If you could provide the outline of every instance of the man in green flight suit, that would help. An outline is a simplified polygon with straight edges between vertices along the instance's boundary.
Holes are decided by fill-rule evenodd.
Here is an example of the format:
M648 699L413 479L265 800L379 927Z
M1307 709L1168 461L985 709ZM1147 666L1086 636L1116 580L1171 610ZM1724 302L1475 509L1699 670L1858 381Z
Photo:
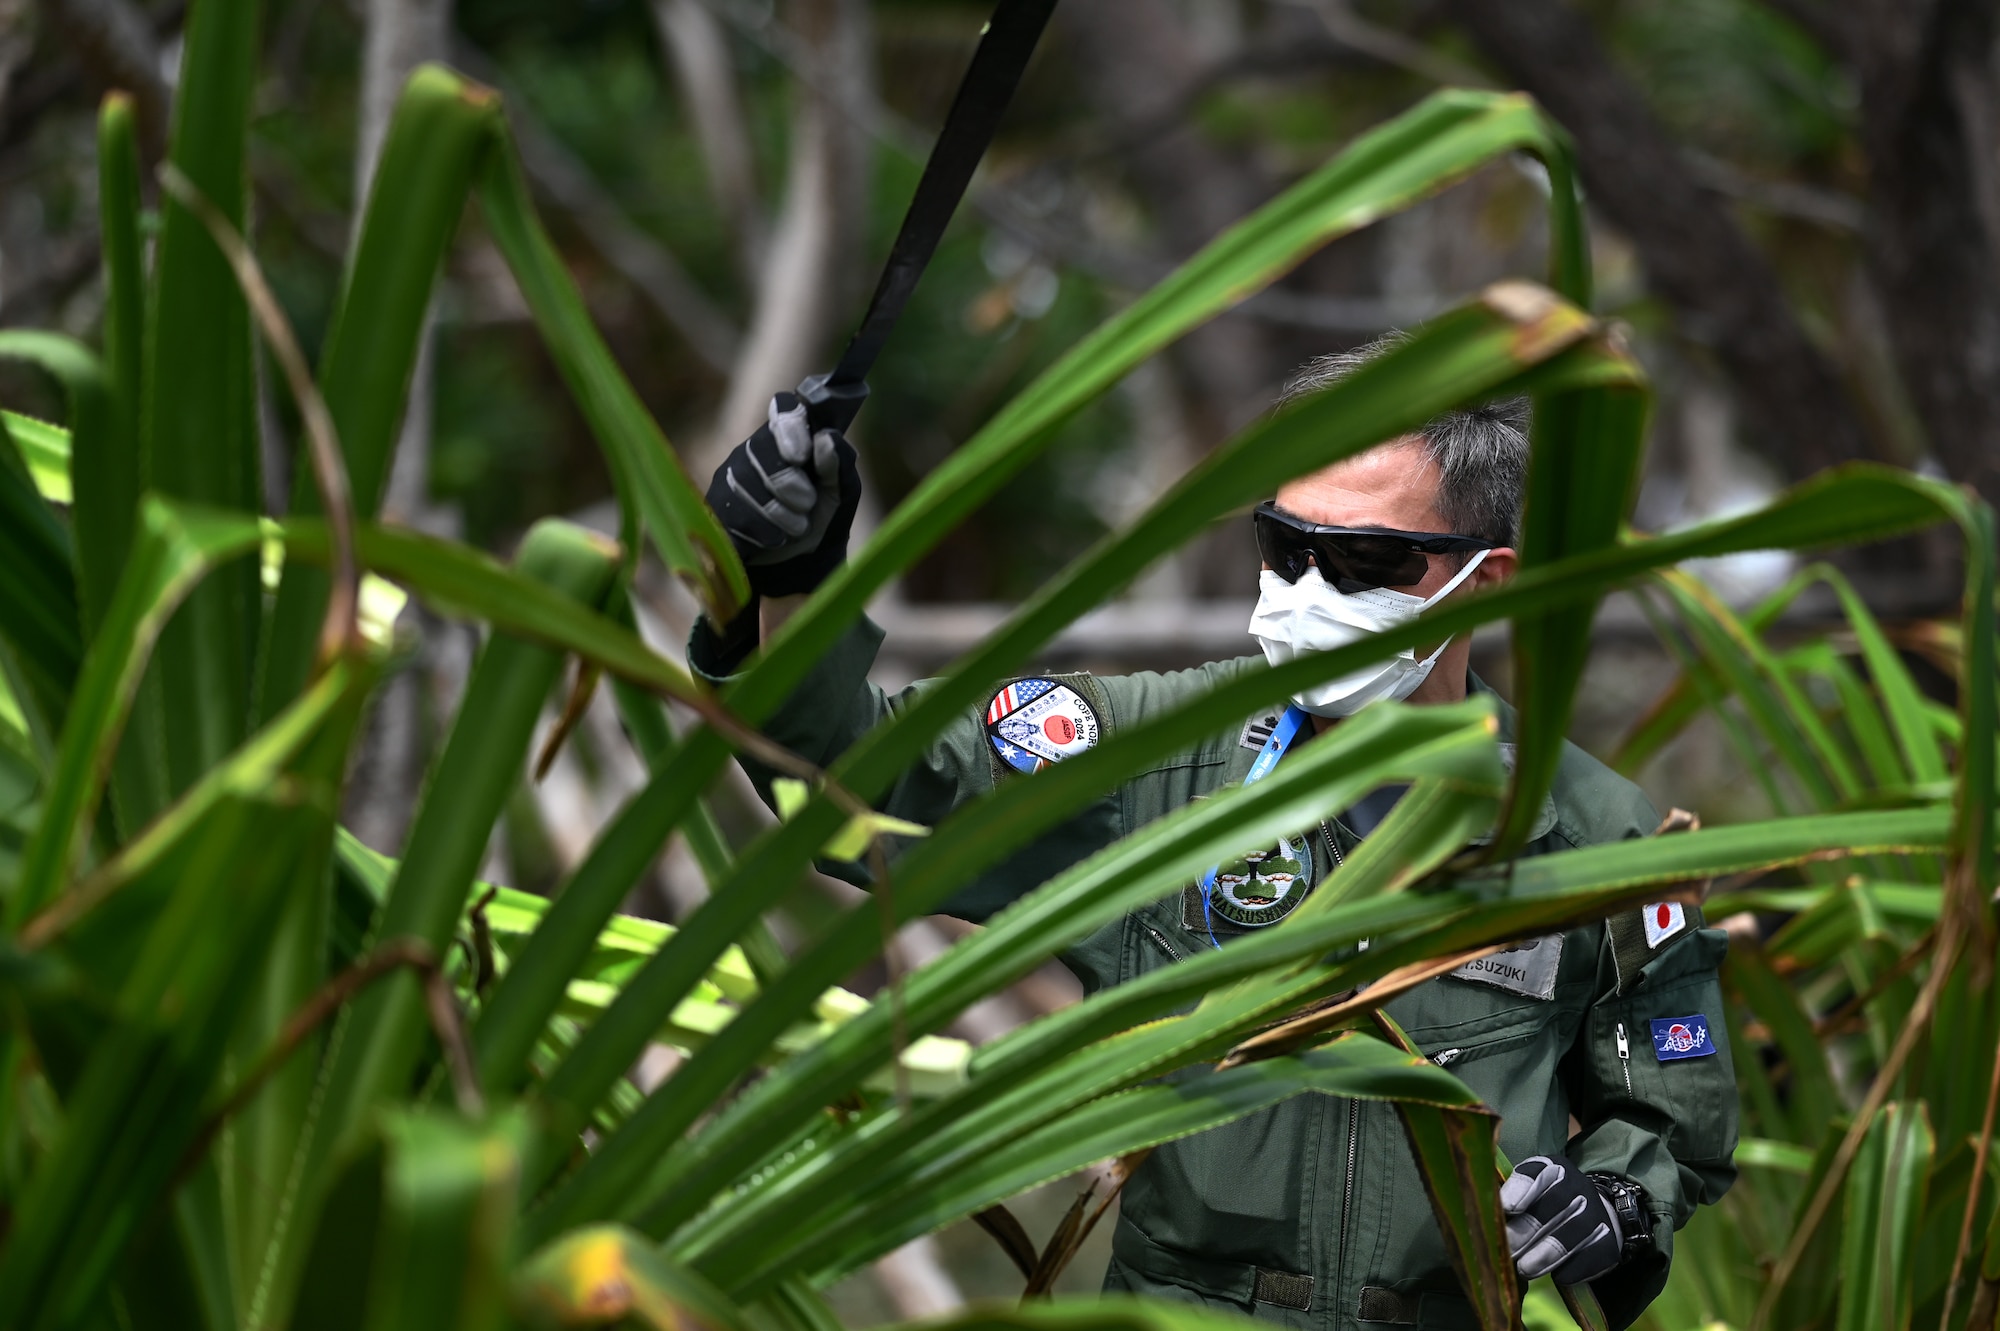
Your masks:
M1615 1326L1629 1325L1666 1283L1674 1231L1732 1183L1737 1101L1716 970L1727 944L1694 908L1666 903L1516 945L1414 989L1385 1007L1427 1055L1453 1071L1502 1116L1501 1146L1516 1166L1501 1192L1514 1256L1523 1276L1589 1283ZM1391 1105L1304 1095L1229 1125L1156 1149L1125 1187L1105 1288L1206 1303L1301 1328L1476 1327ZM1511 577L1527 459L1522 403L1451 412L1413 434L1291 482L1253 515L1264 566L1251 631L1274 663L1408 621L1432 602ZM761 602L722 630L700 621L690 644L691 665L720 683L842 559L861 486L852 448L836 432L812 430L796 397L779 394L763 426L718 469L708 496L742 553ZM1468 669L1469 643L1462 637L1346 675L1144 772L972 885L951 912L981 921L1058 871L1178 806L1249 776L1254 762L1380 698L1444 704L1486 688ZM895 786L884 808L928 825L1006 781L1021 780L1244 670L1252 657L1167 674L1026 676L1006 683L982 712L962 717ZM1099 930L1063 956L1089 991L1121 982L1282 918L1385 817L1402 791L1385 786L1340 815ZM822 660L766 728L771 738L824 765L912 695L888 696L866 679L883 634L864 618ZM1653 833L1660 818L1641 790L1569 745L1525 853L1540 854ZM1287 396L1322 386L1382 350L1389 340L1306 366ZM1512 710L1501 707L1501 742L1511 741Z

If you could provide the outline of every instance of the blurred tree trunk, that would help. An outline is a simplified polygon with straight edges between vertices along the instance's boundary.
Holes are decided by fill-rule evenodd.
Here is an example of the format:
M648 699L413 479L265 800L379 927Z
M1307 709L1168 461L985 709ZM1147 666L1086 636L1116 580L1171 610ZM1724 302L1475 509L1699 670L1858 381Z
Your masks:
M1590 203L1633 241L1650 284L1673 308L1685 335L1712 348L1737 391L1745 426L1743 436L1792 480L1871 452L1856 409L1832 363L1810 342L1787 302L1776 272L1732 218L1725 203L1698 183L1679 147L1617 67L1581 12L1563 0L1447 0L1446 8L1508 76L1538 99L1574 136Z
M1870 184L1864 233L1867 267L1885 310L1895 362L1934 455L1951 478L1974 485L1987 499L2000 503L2000 160L1996 160L1995 4L1988 0L1855 0L1830 8L1838 25L1828 30L1858 74L1862 97L1861 138L1869 160Z
M766 234L756 186L753 152L726 32L717 17L699 0L655 0L651 7L655 25L672 66L703 162L717 209L736 237L739 263L744 277L753 283L761 265Z
M874 1263L873 1271L878 1284L900 1317L910 1321L941 1316L962 1309L967 1301L943 1261L942 1253L935 1237L927 1235L889 1253Z
M1267 200L1273 185L1245 154L1213 145L1187 116L1186 91L1205 82L1213 63L1170 0L1092 0L1056 11L1082 64L1084 95L1113 123L1160 124L1160 131L1132 143L1123 160L1135 188L1150 210L1173 261L1184 259ZM1174 363L1190 384L1210 446L1267 408L1287 367L1280 366L1266 328L1244 319L1230 319L1205 326L1183 339L1173 354Z

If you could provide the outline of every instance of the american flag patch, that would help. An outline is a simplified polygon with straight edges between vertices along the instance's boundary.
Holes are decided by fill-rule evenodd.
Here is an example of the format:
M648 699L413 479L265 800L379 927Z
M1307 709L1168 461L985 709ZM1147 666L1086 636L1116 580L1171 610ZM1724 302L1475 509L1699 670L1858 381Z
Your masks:
M1001 760L1014 770L1029 773L1087 750L1097 742L1100 722L1090 704L1072 688L1048 678L1018 680L999 690L988 705L985 728L989 739Z
M999 691L990 702L986 719L989 724L998 721L1007 715L1057 687L1054 681L1046 679L1027 679L1014 682Z

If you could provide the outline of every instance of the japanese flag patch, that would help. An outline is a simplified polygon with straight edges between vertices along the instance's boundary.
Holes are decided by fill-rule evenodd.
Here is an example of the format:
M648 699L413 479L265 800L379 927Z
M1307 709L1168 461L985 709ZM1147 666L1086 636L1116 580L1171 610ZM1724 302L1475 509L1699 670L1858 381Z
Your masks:
M1705 1015L1699 1013L1683 1017L1649 1019L1657 1060L1661 1062L1712 1055L1718 1052L1711 1038Z
M1645 905L1641 911L1648 948L1656 949L1669 939L1684 931L1687 924L1684 905L1676 903L1658 903Z
M1012 682L994 695L987 710L985 725L987 736L1001 760L1013 769L1027 774L1040 770L1044 765L1081 754L1099 742L1100 724L1094 710L1074 689L1049 678L1030 678Z

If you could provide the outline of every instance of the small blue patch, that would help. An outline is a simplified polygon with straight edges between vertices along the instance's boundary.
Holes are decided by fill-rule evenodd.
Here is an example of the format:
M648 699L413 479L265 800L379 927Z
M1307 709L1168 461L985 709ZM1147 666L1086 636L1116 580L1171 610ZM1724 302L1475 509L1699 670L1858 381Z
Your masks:
M1695 1014L1683 1017L1650 1019L1651 1031L1658 1062L1714 1055L1717 1051L1711 1039L1705 1014Z

